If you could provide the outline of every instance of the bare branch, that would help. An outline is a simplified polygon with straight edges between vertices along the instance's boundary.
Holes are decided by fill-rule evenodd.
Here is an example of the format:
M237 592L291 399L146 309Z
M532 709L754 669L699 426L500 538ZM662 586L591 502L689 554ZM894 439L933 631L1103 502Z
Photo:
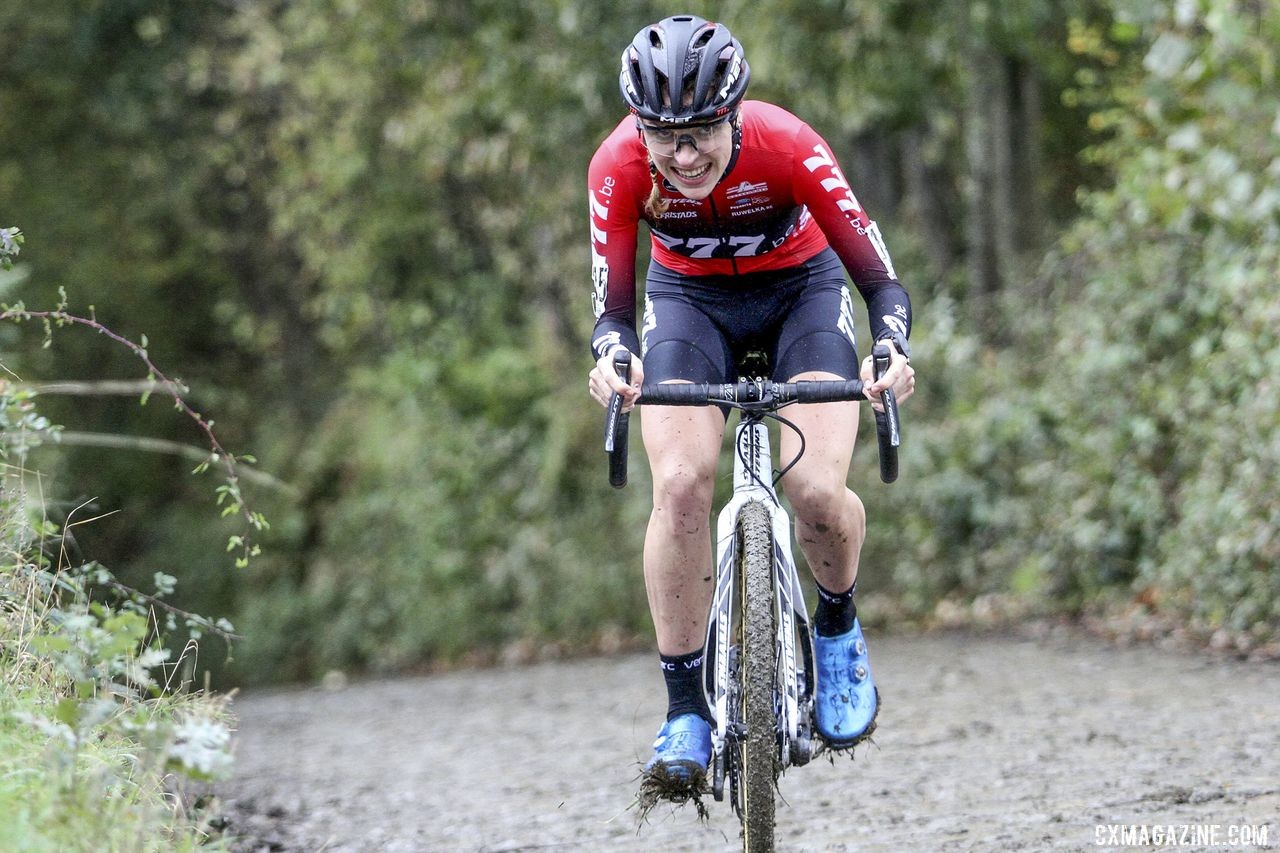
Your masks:
M62 381L19 385L14 387L29 390L40 395L89 396L138 396L159 391L175 396L185 396L190 390L180 383L173 383L169 386L164 386L160 382L149 380L104 380L102 381Z
M241 473L238 459L224 448L212 430L212 423L188 404L178 392L183 386L163 373L149 357L144 336L139 344L115 332L98 321L91 310L91 317L82 317L65 311L65 299L54 311L31 311L20 305L0 309L0 320L26 321L34 319L42 320L46 326L46 335L51 335L53 326L78 325L87 327L129 349L143 362L148 372L148 381L152 381L174 400L175 407L193 420L205 435L211 451L200 465L218 464L225 471L225 485L218 487L218 505L224 506L224 514L239 514L253 531L260 531L268 526L265 517L251 509L241 494L240 485ZM236 564L243 567L259 549L247 536L233 537L241 548L242 553Z
M169 440L157 438L62 430L43 434L50 442L71 446L97 447L177 455L200 462L208 460L210 455L208 451L199 447ZM278 491L296 499L301 493L296 487L267 473L250 468L240 467L240 475L246 481Z

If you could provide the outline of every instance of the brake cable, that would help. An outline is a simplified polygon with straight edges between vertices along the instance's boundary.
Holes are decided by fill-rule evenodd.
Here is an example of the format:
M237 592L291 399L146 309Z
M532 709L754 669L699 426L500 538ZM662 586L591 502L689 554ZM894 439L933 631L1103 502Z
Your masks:
M761 487L774 492L782 478L798 463L805 453L807 444L804 434L796 424L773 411L762 411L755 407L760 403L742 403L726 401L718 401L719 405L738 410L758 419L772 419L789 428L796 434L800 442L799 450L793 459L774 475L772 488L768 486L756 476L754 467L744 453L741 443L736 443L735 452L754 482Z

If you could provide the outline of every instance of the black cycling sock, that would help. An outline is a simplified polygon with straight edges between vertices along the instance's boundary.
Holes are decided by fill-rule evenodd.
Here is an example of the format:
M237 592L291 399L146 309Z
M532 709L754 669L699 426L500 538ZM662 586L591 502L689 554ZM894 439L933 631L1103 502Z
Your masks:
M818 595L818 602L814 617L815 630L818 635L828 637L844 634L851 630L856 616L856 607L854 603L855 582L845 593L834 593L825 589L821 584L816 584Z
M711 718L703 690L703 673L704 657L702 649L693 652L677 656L660 655L660 659L669 699L668 721L682 714L695 713L710 722Z

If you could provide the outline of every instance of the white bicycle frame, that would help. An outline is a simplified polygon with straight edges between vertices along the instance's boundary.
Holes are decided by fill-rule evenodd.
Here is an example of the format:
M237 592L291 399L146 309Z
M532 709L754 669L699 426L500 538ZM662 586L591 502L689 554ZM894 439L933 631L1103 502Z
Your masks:
M708 704L714 715L713 748L715 757L722 760L731 735L729 714L731 629L736 596L743 592L734 588L737 556L737 520L740 509L749 501L762 502L772 521L777 670L775 674L775 708L783 736L779 755L782 769L792 764L791 746L803 730L807 735L812 702L801 708L801 686L798 681L803 664L796 646L797 626L804 636L809 633L809 622L801 585L792 554L790 518L779 502L773 486L772 457L767 425L745 420L738 425L735 436L734 490L732 497L719 514L717 524L717 582L710 612L705 649L714 650L714 669L703 682Z

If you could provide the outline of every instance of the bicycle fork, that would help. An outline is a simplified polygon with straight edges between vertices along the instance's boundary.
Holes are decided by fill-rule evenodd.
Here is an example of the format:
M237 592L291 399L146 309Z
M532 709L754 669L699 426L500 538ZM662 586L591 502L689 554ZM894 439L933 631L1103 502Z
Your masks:
M713 795L722 801L724 777L734 778L734 748L745 734L740 714L733 628L737 598L743 591L738 588L736 574L738 558L737 517L743 505L750 501L762 502L772 521L774 620L776 628L776 662L774 700L779 770L808 763L813 754L813 653L809 619L792 551L790 518L780 504L772 483L772 455L767 427L760 419L745 413L735 433L734 489L732 498L720 512L717 523L717 581L709 616L705 649L712 664L705 669L704 685L707 701L716 721L713 733Z

